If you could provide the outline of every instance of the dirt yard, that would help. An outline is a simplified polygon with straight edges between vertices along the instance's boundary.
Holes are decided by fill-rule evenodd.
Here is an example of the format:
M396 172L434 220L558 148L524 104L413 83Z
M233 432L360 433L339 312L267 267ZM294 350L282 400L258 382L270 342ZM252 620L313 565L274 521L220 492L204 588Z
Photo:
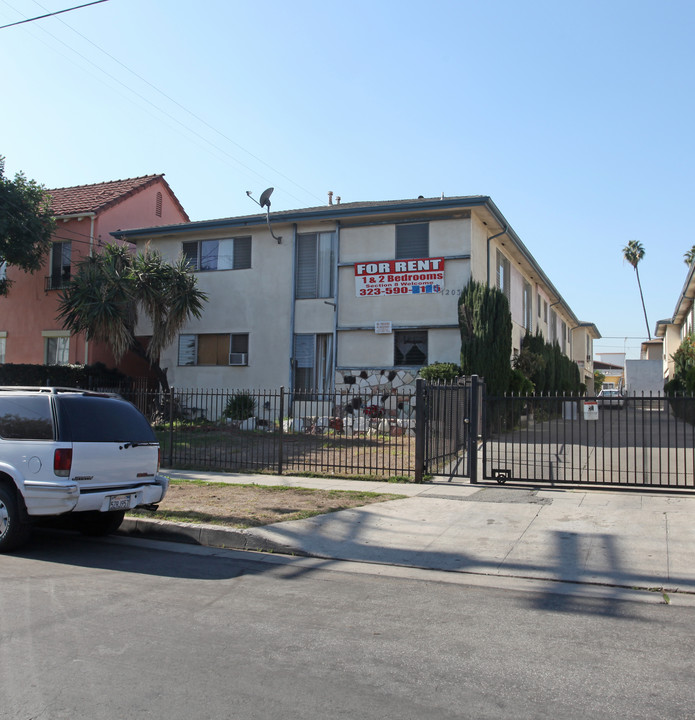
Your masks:
M242 485L219 483L213 484L181 481L172 483L166 496L156 512L138 510L130 514L158 519L185 522L218 524L236 528L256 527L286 520L299 519L325 513L404 497L398 494L372 493L360 491L334 491L294 488L278 486Z

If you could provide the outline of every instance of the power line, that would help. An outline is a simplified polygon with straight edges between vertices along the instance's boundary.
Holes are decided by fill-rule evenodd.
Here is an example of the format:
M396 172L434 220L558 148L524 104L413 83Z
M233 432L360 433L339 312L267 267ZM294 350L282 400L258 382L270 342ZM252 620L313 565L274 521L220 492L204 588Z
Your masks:
M290 182L304 192L322 202L321 198L315 195L310 191L300 185L231 138L170 96L138 73L133 70L103 48L61 19L60 22L119 65L168 100L198 121L221 137L235 146L276 174ZM43 6L35 0L40 7L44 7Z
M61 23L80 37L154 90L196 120L267 168L321 203L321 198L299 184L251 152L171 97L129 67L64 21L59 19ZM259 178L266 179L263 175L252 168L190 127L119 79L105 70L90 59L42 27L41 30L98 70L102 73L188 132L195 136L221 154ZM303 202L290 192L285 189L285 192L299 202ZM9 3L3 0L7 6L12 7ZM35 0L36 4L43 8L41 4Z
M0 26L0 30L6 28L21 24L27 23L68 12L104 2L108 0L95 0L95 1L78 6L50 13L35 17Z

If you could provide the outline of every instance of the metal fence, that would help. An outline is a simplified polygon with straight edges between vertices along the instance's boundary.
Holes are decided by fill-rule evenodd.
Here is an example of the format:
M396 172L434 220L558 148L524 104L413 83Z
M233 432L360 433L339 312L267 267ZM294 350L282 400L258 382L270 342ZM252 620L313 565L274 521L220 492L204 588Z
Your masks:
M146 415L155 429L162 449L162 463L168 467L230 471L253 471L363 475L382 477L413 477L415 473L415 402L411 396L378 397L370 390L336 393L298 393L282 388L275 390L185 389L173 388L167 392L120 392Z
M610 399L598 397L549 396L499 397L486 399L484 425L483 478L500 481L514 480L562 484L589 484L656 487L678 489L695 489L695 399L691 397L667 397L660 395L635 395Z
M475 478L477 470L476 429L482 417L482 397L483 383L474 376L461 379L452 383L425 383L419 379L417 386L418 407L421 411L422 421L417 424L423 428L424 456L424 468L425 473ZM477 418L478 422L470 422L473 417Z

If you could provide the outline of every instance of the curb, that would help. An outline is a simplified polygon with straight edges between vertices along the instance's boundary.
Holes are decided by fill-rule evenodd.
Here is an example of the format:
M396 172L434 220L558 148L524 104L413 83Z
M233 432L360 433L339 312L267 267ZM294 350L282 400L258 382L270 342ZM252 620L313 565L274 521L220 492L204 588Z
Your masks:
M227 528L214 525L180 523L162 520L125 517L116 534L132 537L143 538L225 549L231 549L278 553L299 556L310 556L305 552L258 536L247 530Z

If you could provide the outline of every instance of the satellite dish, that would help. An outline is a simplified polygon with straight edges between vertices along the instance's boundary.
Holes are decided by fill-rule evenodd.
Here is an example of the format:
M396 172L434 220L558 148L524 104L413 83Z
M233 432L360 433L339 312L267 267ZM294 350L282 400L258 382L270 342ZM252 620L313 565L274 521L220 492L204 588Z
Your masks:
M260 197L259 205L262 207L266 207L269 209L271 204L270 201L270 197L274 191L274 187L270 187L263 192Z

